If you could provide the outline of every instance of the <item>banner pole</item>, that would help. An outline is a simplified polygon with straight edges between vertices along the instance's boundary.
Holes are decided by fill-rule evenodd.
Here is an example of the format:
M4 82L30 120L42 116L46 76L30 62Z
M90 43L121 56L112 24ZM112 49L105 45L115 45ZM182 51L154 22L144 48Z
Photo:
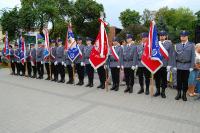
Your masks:
M73 75L74 87L75 85L75 65L76 64L72 63L72 67Z
M106 67L105 70L106 76L105 89L106 87L106 92L108 92L108 78L109 80L108 76L108 72Z
M49 73L50 71L49 75L50 73L49 77L50 75L50 80L52 80L52 73L51 68L51 64L50 57L52 56L49 56Z
M153 98L154 86L154 75L155 74L151 73L151 82L150 93Z
M25 77L29 78L28 77L28 69L27 64L28 62L27 61L23 63L27 63L23 65L26 65L24 66L25 72Z

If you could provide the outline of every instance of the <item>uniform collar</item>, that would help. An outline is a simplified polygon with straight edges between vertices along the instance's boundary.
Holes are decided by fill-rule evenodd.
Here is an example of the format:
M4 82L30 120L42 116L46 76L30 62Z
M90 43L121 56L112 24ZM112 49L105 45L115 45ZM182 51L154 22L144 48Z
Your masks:
M182 46L184 43L185 45L188 44L188 39L185 43L181 42Z

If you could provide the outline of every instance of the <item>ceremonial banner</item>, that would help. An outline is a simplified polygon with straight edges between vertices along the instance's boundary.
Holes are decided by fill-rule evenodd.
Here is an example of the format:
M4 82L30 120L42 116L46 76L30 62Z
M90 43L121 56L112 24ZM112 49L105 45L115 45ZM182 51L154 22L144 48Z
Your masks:
M74 62L76 58L80 55L80 51L79 47L76 42L74 36L72 29L72 27L71 22L68 27L68 29L66 37L65 46L65 50L69 51L67 52L69 59L73 62Z
M142 56L142 60L141 61L144 66L153 74L154 74L161 68L163 64L162 61L162 57L163 59L161 52L160 52L161 50L159 49L162 49L159 44L157 32L157 29L154 21L151 21L150 25L149 38L144 47L144 51Z
M9 59L10 59L10 55L9 44L8 36L8 32L6 30L6 33L4 43L5 44L4 47L4 51L3 51L6 58Z
M50 51L49 46L49 36L48 29L44 28L46 29L43 29L44 38L45 38L44 48L44 52L43 55L44 53L44 57L45 59L48 55L49 57L50 52L48 51Z
M108 39L105 27L107 26L107 22L106 24L102 19L99 19L99 21L101 24L100 29L98 34L93 48L91 52L89 60L94 69L97 69L105 63L107 59L108 53Z

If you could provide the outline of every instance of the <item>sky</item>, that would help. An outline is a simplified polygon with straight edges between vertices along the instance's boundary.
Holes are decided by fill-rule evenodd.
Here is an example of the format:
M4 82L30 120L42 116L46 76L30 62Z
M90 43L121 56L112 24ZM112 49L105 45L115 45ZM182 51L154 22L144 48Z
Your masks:
M141 13L142 15L144 8L151 10L157 10L162 7L168 6L169 8L173 8L186 7L191 9L194 13L200 10L200 0L95 0L99 3L103 4L104 6L105 11L106 15L106 21L110 23L110 25L115 26L121 28L121 23L119 19L120 13L128 8L132 9L130 10L135 10ZM18 6L20 6L20 0L0 0L0 10L3 8L12 8L17 5Z

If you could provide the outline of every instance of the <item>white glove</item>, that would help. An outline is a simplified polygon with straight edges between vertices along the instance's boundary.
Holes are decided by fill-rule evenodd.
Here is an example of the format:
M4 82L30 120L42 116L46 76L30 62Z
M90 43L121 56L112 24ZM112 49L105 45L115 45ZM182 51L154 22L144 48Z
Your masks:
M57 65L58 64L56 60L54 63L54 65Z
M138 66L136 64L135 69L138 69Z
M43 60L42 62L41 60L41 64L44 64Z
M131 68L132 70L136 70L134 69L137 67L133 66Z
M17 61L17 63L20 63L20 61Z
M193 68L190 68L189 71L192 72L193 70Z
M65 62L64 64L65 68L67 66Z
M35 66L34 62L32 60L31 62L31 66Z
M104 65L104 69L108 68L107 67L107 65Z
M64 65L65 64L62 60L62 65Z
M171 68L171 66L167 66L167 71L169 72Z
M177 71L177 68L175 67L174 66L173 70Z
M83 62L81 62L81 66L85 66L85 63Z
M121 66L121 69L124 69L124 66Z
M120 68L120 66L117 66L117 68Z

